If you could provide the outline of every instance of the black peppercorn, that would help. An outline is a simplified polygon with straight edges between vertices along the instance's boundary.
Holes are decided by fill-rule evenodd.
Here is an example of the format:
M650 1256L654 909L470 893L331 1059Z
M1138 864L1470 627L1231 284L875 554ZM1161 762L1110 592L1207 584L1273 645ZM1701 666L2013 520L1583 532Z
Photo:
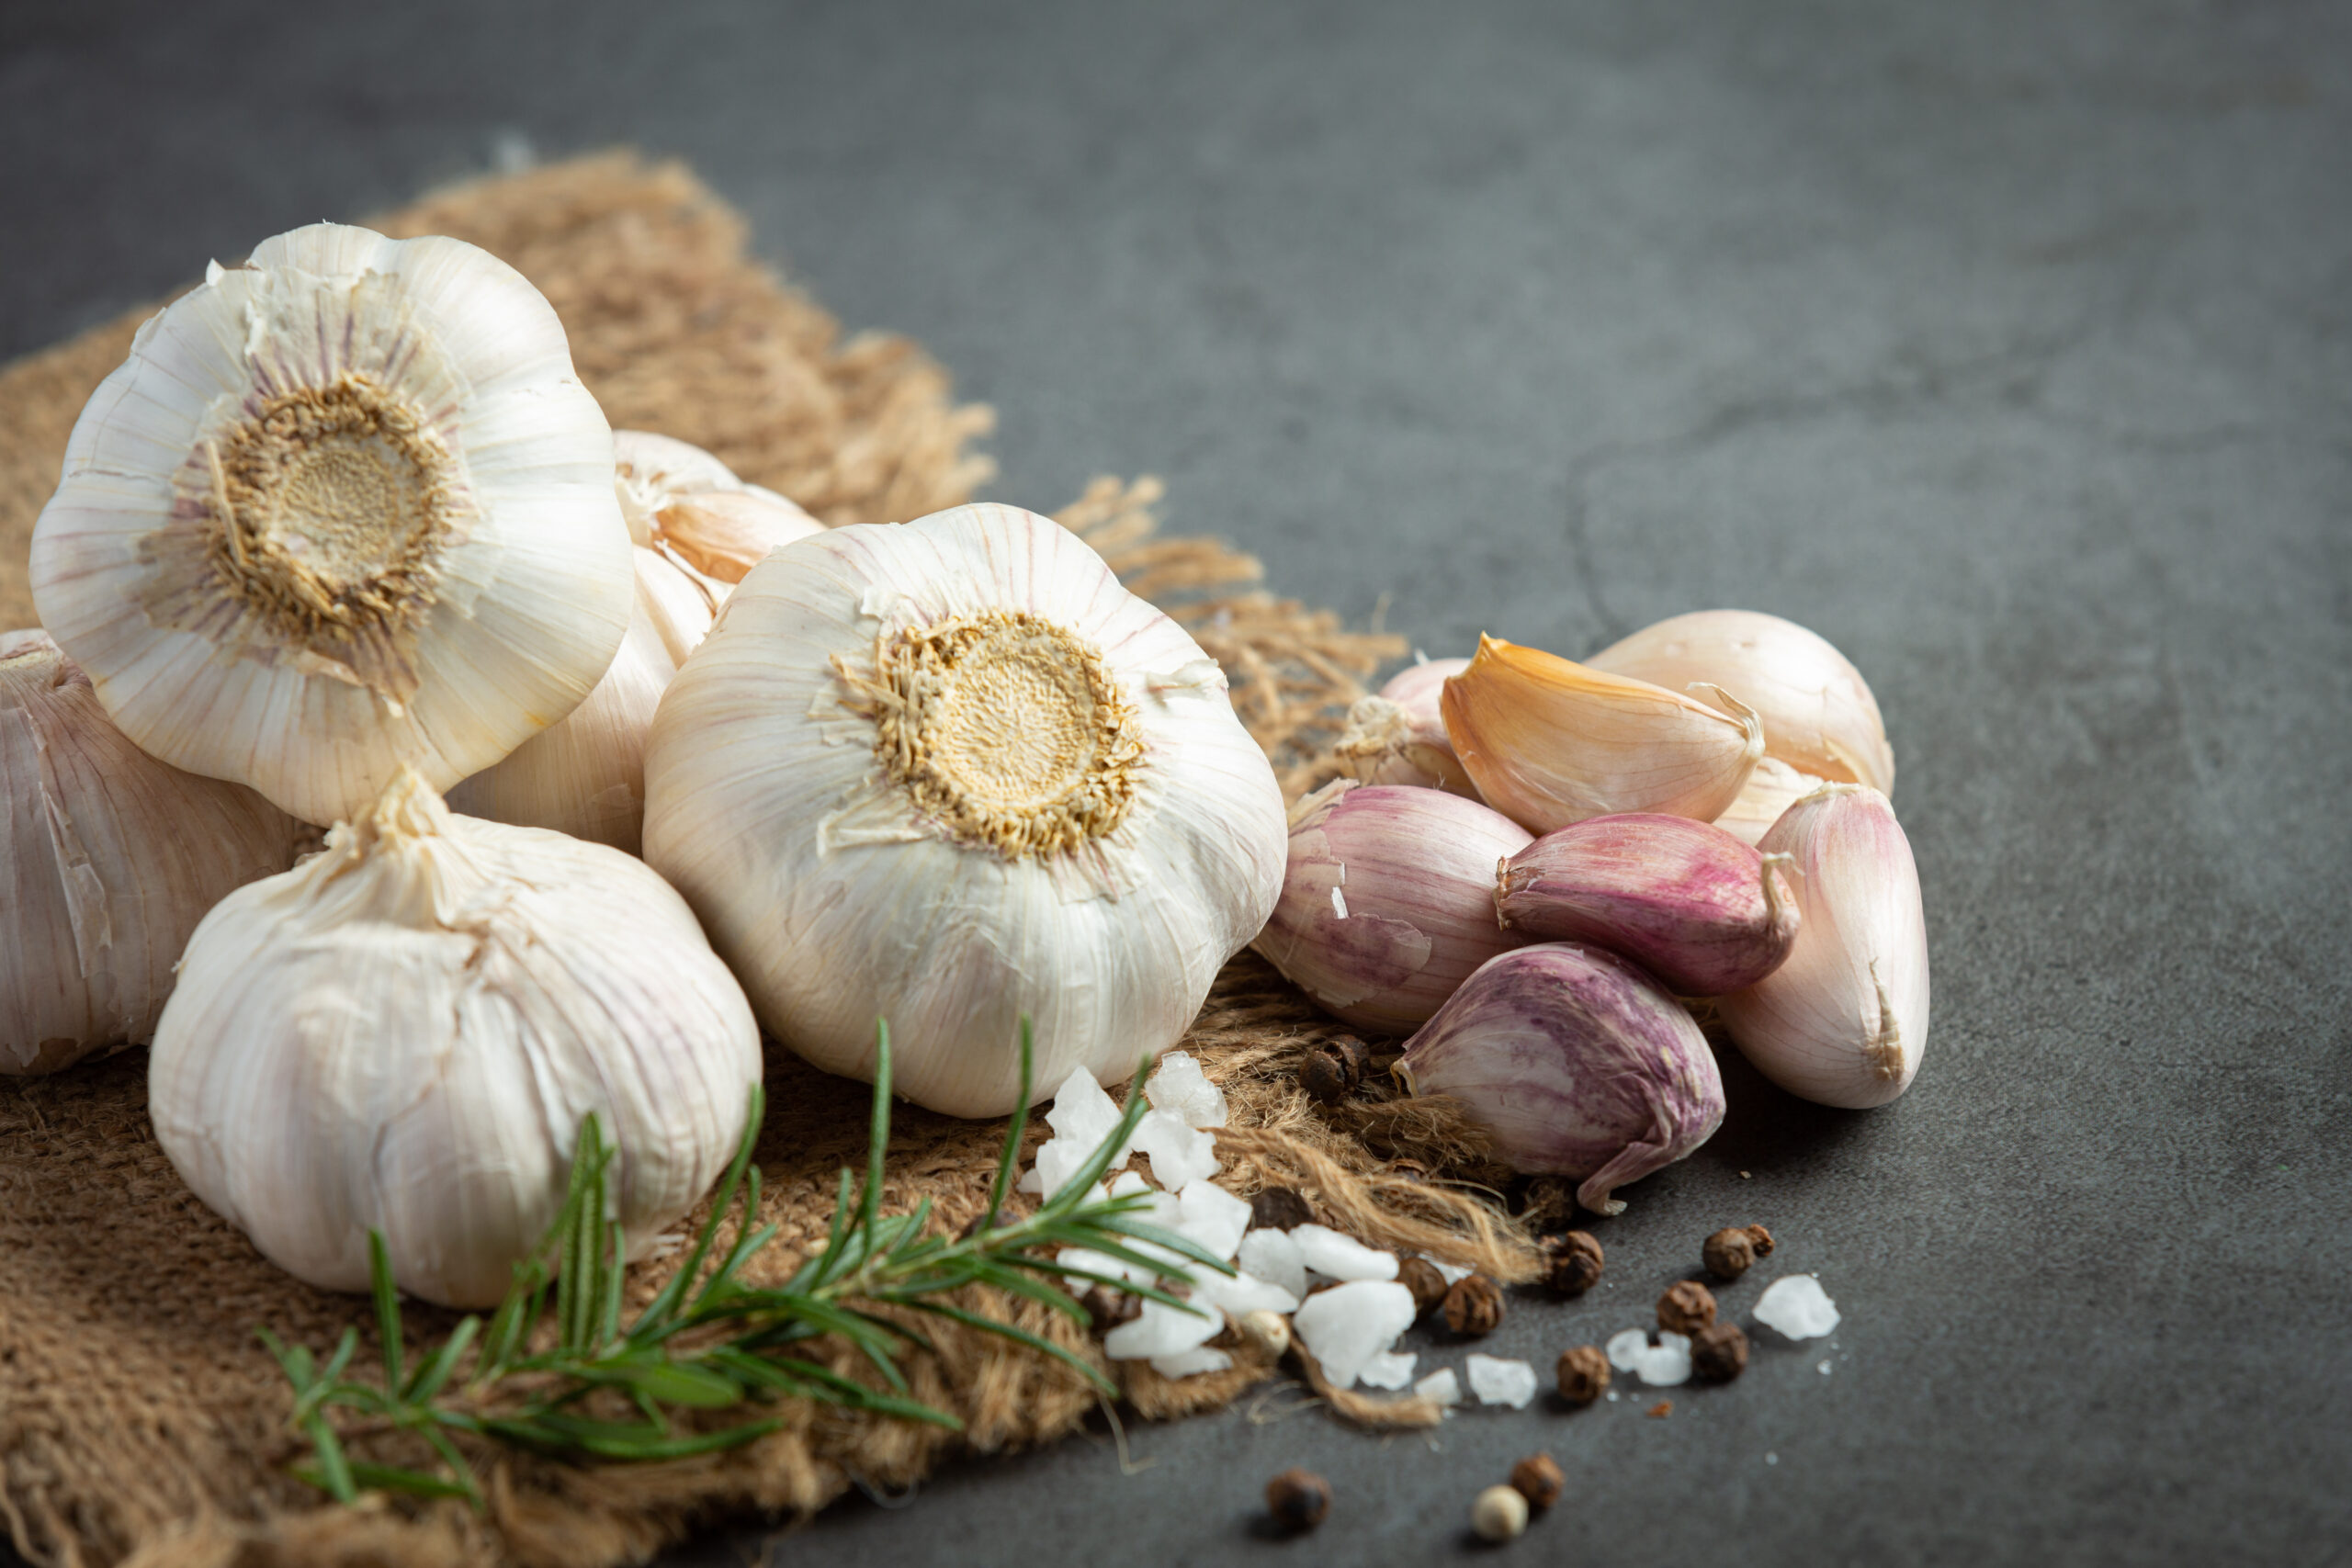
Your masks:
M1773 1245L1770 1233L1761 1225L1722 1229L1707 1237L1702 1247L1702 1261L1708 1271L1725 1280L1736 1279L1758 1258L1769 1255Z
M1299 1531L1309 1529L1322 1522L1329 1508L1333 1495L1327 1480L1299 1467L1281 1472L1267 1483L1266 1491L1267 1506L1276 1523L1285 1530Z
M1548 1508L1556 1503L1564 1491L1565 1478L1560 1467L1546 1451L1522 1458L1510 1473L1510 1483L1535 1508Z
M1353 1087L1341 1058L1329 1050L1317 1050L1308 1054L1302 1062L1298 1075L1301 1087L1312 1099L1326 1104L1334 1104L1345 1099Z
M1270 1228L1286 1231L1301 1224L1311 1223L1314 1217L1312 1209L1304 1196L1294 1189L1278 1187L1263 1190L1251 1199L1250 1228Z
M1611 1383L1611 1370L1604 1353L1597 1347L1588 1345L1570 1348L1558 1359L1555 1373L1558 1391L1564 1400L1574 1406L1589 1405L1600 1398Z
M1455 1281L1447 1291L1442 1305L1446 1325L1455 1333L1467 1336L1482 1336L1493 1331L1502 1322L1504 1304L1499 1286L1490 1277L1474 1273Z
M1685 1336L1693 1336L1715 1321L1718 1307L1714 1297L1704 1286L1691 1280L1682 1280L1671 1286L1658 1301L1657 1308L1657 1319L1662 1329Z
M1724 1382L1739 1376L1747 1363L1749 1342L1741 1329L1732 1323L1717 1323L1702 1330L1692 1339L1690 1353L1693 1371L1703 1380Z
M1351 1089L1357 1088L1372 1068L1372 1055L1368 1046L1360 1039L1351 1035L1340 1035L1326 1043L1324 1048L1339 1057L1346 1072Z
M1545 1238L1541 1246L1546 1261L1546 1282L1556 1293L1567 1297L1581 1296L1600 1279L1603 1269L1603 1252L1600 1243L1588 1231L1573 1230Z
M1087 1311L1093 1326L1098 1333L1104 1332L1139 1315L1142 1299L1125 1292L1096 1284L1088 1290L1080 1299L1080 1303Z
M1396 1280L1407 1287L1413 1296L1417 1318L1426 1314L1445 1301L1449 1288L1443 1276L1437 1268L1425 1258L1410 1257L1400 1259Z

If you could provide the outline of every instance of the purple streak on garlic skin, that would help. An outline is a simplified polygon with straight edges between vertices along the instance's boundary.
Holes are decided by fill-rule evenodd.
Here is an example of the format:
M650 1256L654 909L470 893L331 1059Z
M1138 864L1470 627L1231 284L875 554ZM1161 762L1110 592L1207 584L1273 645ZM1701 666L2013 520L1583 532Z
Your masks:
M1577 1201L1595 1213L1612 1214L1623 1210L1612 1190L1686 1156L1713 1134L1724 1111L1724 1095L1714 1059L1690 1012L1632 964L1598 948L1579 943L1544 943L1504 953L1481 967L1408 1043L1399 1069L1417 1094L1451 1096L1494 1139L1498 1155L1518 1171L1582 1177Z
M1625 814L1589 818L1545 835L1509 862L1498 877L1495 898L1500 922L1538 941L1588 941L1628 957L1682 996L1713 997L1757 984L1782 963L1797 935L1800 912L1780 859L1771 862L1725 831L1690 818L1660 814Z
M1498 927L1491 891L1496 862L1527 847L1532 835L1483 805L1436 790L1407 786L1335 786L1329 797L1303 802L1294 820L1283 893L1254 947L1327 1010L1361 1029L1404 1035L1428 1020L1479 964L1525 939Z

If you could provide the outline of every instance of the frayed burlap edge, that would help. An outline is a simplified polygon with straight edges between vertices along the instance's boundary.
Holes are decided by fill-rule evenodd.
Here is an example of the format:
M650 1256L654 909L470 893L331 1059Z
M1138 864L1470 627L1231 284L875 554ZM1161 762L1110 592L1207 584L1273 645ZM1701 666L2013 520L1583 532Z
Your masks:
M251 1332L264 1323L315 1347L356 1325L364 1365L374 1350L364 1303L308 1289L275 1270L185 1190L155 1145L145 1118L143 1060L135 1052L42 1080L0 1080L0 1514L17 1550L37 1563L222 1568L292 1563L599 1565L642 1560L697 1526L731 1516L806 1517L851 1485L912 1486L951 1451L1004 1452L1072 1431L1098 1404L1079 1378L1049 1360L952 1326L908 1365L914 1393L959 1416L964 1433L786 1404L779 1431L743 1450L662 1465L577 1467L483 1450L488 1509L384 1502L334 1508L286 1473L304 1445L285 1428L286 1389ZM993 470L968 445L990 427L988 409L953 403L945 373L910 341L874 333L842 341L830 316L747 257L743 221L682 168L615 153L456 187L373 222L392 233L447 232L485 245L533 277L565 318L579 370L616 423L691 439L834 524L910 518L967 500ZM1187 1040L1233 1108L1218 1146L1233 1190L1295 1185L1329 1222L1377 1245L1426 1251L1516 1280L1532 1270L1523 1235L1491 1204L1476 1139L1442 1105L1400 1100L1382 1082L1335 1112L1313 1104L1295 1086L1301 1054L1340 1032L1257 957L1245 953L1226 968ZM1258 562L1216 540L1158 536L1158 482L1100 479L1059 515L1139 592L1175 615L1229 673L1236 706L1294 795L1318 779L1344 708L1396 640L1346 631L1335 615L1267 592ZM0 625L30 624L24 547L82 401L127 350L140 311L0 370ZM775 1278L824 1227L835 1170L862 1149L866 1091L772 1052L759 1158L770 1180L761 1213L781 1237L761 1277ZM885 1202L900 1209L928 1196L951 1228L978 1213L1002 1124L963 1122L903 1108L894 1132ZM1215 1408L1281 1371L1273 1358L1228 1331L1234 1370L1171 1382L1138 1364L1107 1364L1083 1332L1032 1303L977 1291L968 1304L1049 1336L1116 1375L1136 1412L1158 1419ZM1426 1424L1430 1407L1333 1390L1294 1351L1303 1385L1343 1416L1379 1426ZM360 1433L360 1453L412 1461L394 1438ZM446 1334L450 1314L412 1310L413 1334ZM662 1282L657 1264L634 1271L640 1302Z

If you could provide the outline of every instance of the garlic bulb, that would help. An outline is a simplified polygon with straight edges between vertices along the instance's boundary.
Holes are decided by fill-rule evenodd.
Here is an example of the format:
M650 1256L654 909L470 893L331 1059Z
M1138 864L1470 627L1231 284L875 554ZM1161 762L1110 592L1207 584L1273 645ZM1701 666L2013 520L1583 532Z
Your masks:
M1759 760L1736 801L1714 819L1714 825L1752 847L1756 845L1790 806L1821 787L1826 781L1797 771L1782 761L1769 755Z
M1807 628L1776 616L1751 611L1713 610L1674 616L1636 632L1588 659L1588 666L1679 692L1702 682L1719 688L1747 707L1762 720L1766 754L1802 773L1833 781L1858 782L1891 794L1895 764L1875 698L1857 669L1830 643Z
M1421 661L1396 674L1376 695L1361 698L1349 711L1349 728L1333 748L1354 778L1365 784L1436 787L1476 800L1477 793L1447 739L1440 705L1444 680L1468 668L1468 659Z
M746 486L708 454L682 441L639 432L618 432L616 435L616 492L635 546L636 596L628 631L605 674L578 708L493 766L452 787L446 798L456 811L501 822L549 829L636 854L642 840L644 742L661 696L679 666L702 638L733 584L771 549L823 528L779 494ZM719 502L734 505L732 513L712 510Z
M1764 856L1719 829L1684 818L1655 813L1592 818L1546 835L1512 857L1499 872L1493 900L1501 923L1535 940L1589 942L1626 957L1682 996L1713 997L1755 984L1783 963L1799 931L1800 913L1784 872L1787 856Z
M740 987L710 950L684 902L639 861L556 834L456 817L405 769L357 823L335 827L322 854L227 897L196 930L153 1042L149 1102L158 1141L188 1186L282 1269L314 1285L354 1292L368 1287L368 1230L381 1230L400 1289L455 1307L494 1303L558 1209L582 1120L593 1110L615 1145L618 1216L635 1258L695 1203L731 1158L762 1065L757 1028Z
M895 1086L922 1105L957 1115L997 1115L1014 1108L1021 1019L1035 1019L1037 1084L1057 1083L1078 1066L1111 1083L1181 1037L1221 964L1261 928L1281 886L1286 838L1283 802L1268 760L1234 716L1222 671L1172 620L1125 591L1097 555L1053 521L1009 507L976 504L903 525L848 526L793 543L753 569L662 702L647 753L646 858L692 902L775 1034L823 1070L870 1077L877 1015L891 1026Z
M1497 862L1529 846L1528 832L1489 807L1440 791L1403 785L1358 786L1342 780L1295 808L1283 894L1253 946L1320 1006L1360 1029L1407 1034L1429 1018L1481 963L1528 938L1498 925L1493 889Z
M1452 1097L1492 1137L1499 1156L1519 1171L1582 1177L1577 1201L1596 1213L1615 1214L1625 1207L1612 1190L1687 1156L1713 1134L1724 1112L1724 1096L1714 1059L1690 1012L1629 962L1597 948L1577 943L1542 943L1508 952L1481 966L1408 1043L1396 1070L1416 1094Z
M128 361L101 384L74 429L59 489L35 525L30 584L43 623L82 667L117 725L147 752L185 770L250 784L295 817L321 824L358 814L404 763L441 788L494 762L580 703L611 660L629 617L628 540L614 497L611 434L594 400L576 379L556 313L521 275L479 248L443 237L395 242L363 229L320 223L263 242L243 268L220 269L140 329Z
M1905 1091L1918 1068L1929 1024L1929 976L1921 890L1908 843L1883 794L1866 786L1833 783L1794 805L1765 836L1759 848L1793 857L1804 919L1788 959L1762 982L1716 1003L1732 1038L1760 1072L1791 1093L1826 1105L1860 1109L1887 1102Z
M0 953L0 1076L51 1073L107 1045L142 1043L152 1036L188 936L211 905L238 886L292 865L302 826L243 786L182 773L141 752L108 719L82 671L40 631L0 633L0 891L9 937Z
M1711 822L1735 802L1764 748L1758 719L1735 700L1718 697L1740 716L1730 717L1690 696L1484 636L1468 670L1445 682L1442 703L1446 728L1463 764L1487 802L1536 832L1547 832L1590 816L1657 811Z

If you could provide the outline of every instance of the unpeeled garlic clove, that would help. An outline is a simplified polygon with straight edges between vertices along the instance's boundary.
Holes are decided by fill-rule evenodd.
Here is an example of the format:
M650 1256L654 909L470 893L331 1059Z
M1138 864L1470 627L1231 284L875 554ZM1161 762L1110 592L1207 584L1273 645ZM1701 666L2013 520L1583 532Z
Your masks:
M1527 847L1526 831L1487 807L1441 791L1408 786L1358 785L1343 781L1302 802L1294 817L1282 895L1253 946L1321 1006L1357 1028L1407 1033L1430 1018L1480 964L1526 939L1499 928L1493 910L1492 886L1496 861Z
M1359 783L1441 788L1474 800L1478 795L1446 736L1440 703L1444 680L1468 668L1469 659L1426 660L1396 673L1376 695L1359 700L1349 712L1349 728L1333 749Z
M1895 764L1876 700L1858 670L1834 646L1806 627L1770 615L1743 610L1711 610L1673 616L1634 633L1588 659L1589 666L1682 692L1695 683L1713 684L1755 711L1762 721L1766 754L1804 773L1832 781L1861 783L1891 794Z
M1786 856L1766 857L1718 828L1680 817L1633 814L1587 819L1543 837L1506 863L1498 874L1495 902L1501 923L1535 940L1590 942L1634 961L1680 995L1710 998L1757 984L1782 963L1798 933L1800 912L1783 872Z
M1798 771L1769 754L1758 762L1733 805L1715 819L1713 824L1751 847L1755 846L1792 804L1830 782Z
M1451 1097L1493 1139L1497 1153L1517 1171L1581 1177L1577 1200L1594 1213L1614 1215L1625 1207L1612 1190L1687 1156L1712 1135L1723 1117L1725 1099L1714 1059L1690 1012L1628 961L1586 943L1544 943L1503 953L1478 969L1408 1043L1397 1070L1416 1094Z
M774 548L825 531L824 525L786 497L740 479L710 452L675 438L646 431L615 431L616 494L633 541L719 586L718 598Z
M1736 801L1764 747L1759 722L1735 700L1723 699L1741 715L1733 718L1691 696L1483 636L1468 670L1445 681L1442 703L1445 726L1457 755L1486 801L1535 832L1550 831L1588 817L1657 811L1712 822Z
M1802 924L1787 961L1759 984L1717 1000L1733 1040L1765 1077L1802 1098L1834 1106L1862 1109L1889 1101L1903 1092L1918 1068L1929 1024L1929 973L1920 887L1909 846L1885 796L1868 786L1832 783L1792 807L1761 841L1763 852L1791 854L1798 874Z

